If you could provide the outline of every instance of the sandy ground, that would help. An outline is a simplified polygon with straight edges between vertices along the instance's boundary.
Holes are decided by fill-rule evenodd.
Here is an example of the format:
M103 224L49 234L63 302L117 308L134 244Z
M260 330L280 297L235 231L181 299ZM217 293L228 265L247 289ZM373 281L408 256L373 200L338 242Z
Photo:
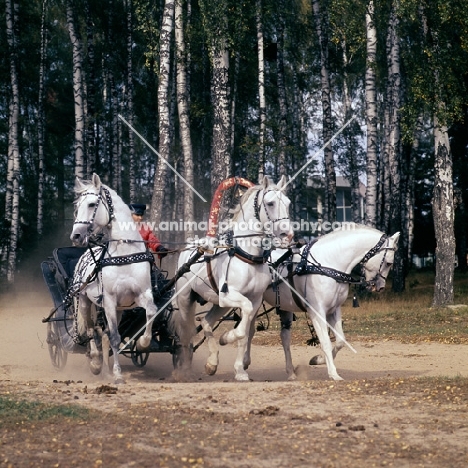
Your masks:
M356 353L346 347L336 358L337 369L345 382L329 381L325 366L309 367L308 362L318 349L296 345L292 351L299 378L298 382L287 382L282 349L278 346L253 346L250 384L233 381L234 346L221 348L221 363L216 376L205 376L203 368L207 353L203 345L194 355L194 382L178 383L171 381L172 361L169 354L151 354L145 368L136 369L128 358L122 362L126 385L114 388L111 379L91 376L84 354L69 355L66 368L59 372L51 366L45 339L47 326L40 321L52 309L48 293L38 277L29 290L1 296L0 313L0 394L58 403L76 403L102 412L106 415L94 429L64 422L60 427L46 425L38 432L33 426L20 431L2 430L0 466L218 466L222 467L359 466L468 466L468 374L468 346L429 343L407 344L392 341L382 342L350 342ZM101 442L96 445L96 432Z
M0 351L0 379L49 381L53 379L98 382L102 379L90 375L86 358L80 354L68 355L67 367L60 371L53 368L50 362L46 341L46 325L40 321L51 311L51 301L45 289L39 283L32 291L4 295L0 307L1 332ZM464 345L447 345L435 343L403 344L395 341L376 342L350 342L350 346L341 350L336 359L337 370L345 380L391 377L434 377L438 376L453 377L459 376L468 377L468 348ZM286 381L282 348L278 346L254 346L252 350L252 364L248 372L253 381ZM123 371L128 381L154 383L171 378L172 360L170 354L151 354L145 369L136 369L128 358L122 358ZM203 369L207 354L206 346L202 345L194 355L194 373L200 382L224 382L233 380L234 346L220 347L220 366L216 375L211 377L205 375ZM301 380L328 380L326 366L308 367L309 358L320 351L316 348L303 346L293 346L292 353Z

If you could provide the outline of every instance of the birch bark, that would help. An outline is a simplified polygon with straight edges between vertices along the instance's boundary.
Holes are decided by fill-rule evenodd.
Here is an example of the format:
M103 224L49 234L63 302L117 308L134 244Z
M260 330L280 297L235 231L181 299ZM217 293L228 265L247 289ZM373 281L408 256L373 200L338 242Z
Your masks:
M162 209L164 202L164 195L166 191L166 182L167 166L165 161L169 161L171 152L170 107L169 102L171 59L171 43L174 21L174 0L166 0L165 3L160 38L160 55L159 74L158 97L159 121L159 152L160 156L157 161L156 170L153 187L153 191L150 216L152 221L159 225L162 214Z
M259 163L258 172L258 183L262 182L264 176L265 156L265 142L266 120L266 109L265 86L265 73L264 50L263 24L262 21L262 4L261 0L257 0L256 9L257 42L258 58L258 83L259 105L259 144L258 159Z
M10 232L8 249L7 268L7 283L13 284L15 275L17 255L17 247L19 227L20 177L19 128L20 99L18 79L17 48L17 39L16 34L17 24L16 5L13 4L12 0L6 0L6 30L9 49L10 81L11 91L9 109L8 162L8 179L11 184L7 188L11 193L7 193L6 202L7 203L5 212L6 218L10 223Z
M374 13L374 0L369 0L366 12L366 61L365 84L366 108L367 142L367 165L366 172L367 178L365 223L370 226L375 227L377 221L376 217L377 211L377 116L376 83L377 31L376 31Z
M182 4L182 0L175 0L175 32L177 63L177 70L176 74L177 84L177 99L181 141L183 154L184 176L187 182L193 186L194 182L192 140L191 140L187 82L187 68L184 33L184 22ZM184 205L184 222L188 222L191 227L194 220L194 194L190 187L184 184L183 193ZM188 237L193 237L194 231L190 228L184 233Z
M72 46L73 56L73 89L74 101L75 123L75 139L74 143L75 159L75 176L83 178L86 173L84 147L85 121L84 102L84 79L82 42L75 18L75 7L74 0L67 0L66 7L67 25Z

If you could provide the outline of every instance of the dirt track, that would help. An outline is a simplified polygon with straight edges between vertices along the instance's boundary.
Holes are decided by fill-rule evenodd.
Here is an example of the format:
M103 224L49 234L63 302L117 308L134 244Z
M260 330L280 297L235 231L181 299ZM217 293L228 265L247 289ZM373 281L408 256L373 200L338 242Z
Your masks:
M204 375L203 368L206 352L203 346L195 353L194 372L195 380L190 383L171 382L171 355L151 355L145 369L136 369L128 359L124 361L123 371L128 383L115 390L111 380L90 376L84 355L71 355L64 371L56 371L51 366L45 341L45 325L40 322L52 306L46 292L39 279L30 292L1 297L0 314L2 337L0 347L0 393L59 404L72 403L99 410L98 417L87 422L27 422L17 429L9 427L1 429L0 466L172 466L226 467L389 466L468 466L468 348L463 345L380 343L351 343L358 353L345 348L337 357L337 367L345 382L328 381L326 367L311 368L306 364L316 350L302 346L293 347L293 356L301 380L287 383L280 346L253 346L251 373L252 383L240 384L233 381L234 347L222 348L220 369L214 377Z

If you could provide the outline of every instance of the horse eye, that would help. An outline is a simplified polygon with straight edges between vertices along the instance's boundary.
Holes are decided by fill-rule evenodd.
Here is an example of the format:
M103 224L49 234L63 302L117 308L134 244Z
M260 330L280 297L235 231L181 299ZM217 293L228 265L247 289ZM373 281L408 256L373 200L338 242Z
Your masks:
M96 204L97 203L91 203L87 206L92 209L95 208Z
M268 202L267 205L269 207L273 207L275 203L273 202Z

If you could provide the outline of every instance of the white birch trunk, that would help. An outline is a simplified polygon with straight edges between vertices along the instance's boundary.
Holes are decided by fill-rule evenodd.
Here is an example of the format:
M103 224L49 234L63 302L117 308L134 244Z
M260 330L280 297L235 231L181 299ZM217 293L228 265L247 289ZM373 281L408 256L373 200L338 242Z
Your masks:
M346 149L349 171L349 180L351 188L352 221L356 223L362 223L360 191L360 183L358 165L356 154L358 150L358 144L356 140L358 137L354 132L352 126L344 129L344 134L346 145ZM343 66L343 103L344 125L352 116L353 112L349 80L347 69L349 65L346 40L343 40L341 44L342 48Z
M432 204L436 241L436 271L433 306L443 306L453 303L454 295L453 282L455 263L454 207L453 194L453 185L452 162L447 127L439 123L436 114L434 120L435 169L434 191Z
M8 168L12 171L7 175L11 183L11 194L7 195L6 219L10 221L10 232L8 249L7 268L7 282L13 285L15 275L17 255L17 247L19 228L20 172L19 135L18 127L19 125L19 101L20 97L19 92L16 48L17 40L15 36L16 22L14 7L11 0L6 0L6 18L7 40L9 48L11 91L9 110L10 110L9 121L8 156Z
M127 68L126 109L128 121L133 128L134 123L134 117L133 94L134 90L133 79L133 4L132 0L127 0L126 4L127 12ZM129 174L129 197L131 202L136 202L136 176L135 145L134 134L132 130L129 130L128 135Z
M177 93L178 113L180 125L180 135L183 154L184 176L187 182L193 186L194 182L192 144L190 130L187 81L187 69L185 45L182 0L175 0L175 32L177 63L177 71L176 75L177 83ZM194 219L194 195L192 189L184 184L184 222L189 222L191 224ZM188 237L193 237L194 233L191 229L184 233Z
M265 86L265 73L264 50L264 43L262 17L262 4L261 0L257 0L256 7L257 46L258 56L258 82L259 104L259 150L258 154L259 158L258 177L258 183L262 182L264 176L265 156L265 142L266 120L266 109Z
M74 143L75 157L75 176L82 178L86 175L84 148L85 123L84 100L84 76L83 63L82 42L75 21L74 0L67 0L66 8L67 22L68 29L73 52L73 86L74 102L75 124L75 139Z
M43 232L43 213L44 201L43 197L44 191L44 180L45 176L44 171L44 125L45 121L44 102L45 63L46 62L47 46L47 32L45 22L47 7L47 0L43 0L42 6L41 25L41 41L40 58L39 81L37 121L38 155L38 182L37 205L37 216L36 227L38 236L41 237Z
M278 17L278 33L277 56L277 77L278 101L280 113L279 130L279 144L278 167L278 172L277 176L280 177L287 174L286 158L287 136L287 122L288 116L286 95L285 70L285 54L284 37L285 33L284 8L284 0L280 0L278 3L278 8L279 12Z
M173 30L174 16L174 0L166 0L163 15L163 20L160 37L160 54L159 75L158 98L159 120L159 152L160 156L157 161L155 177L153 187L153 191L150 216L152 221L159 225L162 213L161 213L164 202L164 195L166 191L166 180L167 166L165 161L169 161L170 157L171 144L169 90L171 62L170 64L171 48L171 39Z
M376 83L376 74L377 34L374 19L374 0L369 0L366 13L366 30L367 34L366 47L366 63L365 84L366 106L367 142L367 171L366 206L365 223L370 226L375 227L377 221L376 217L377 211L377 116Z
M211 89L214 118L213 127L212 152L212 167L211 180L212 192L214 192L220 183L225 179L231 175L230 136L230 113L229 90L228 75L229 77L229 55L228 50L224 47L219 48L214 46L213 49L213 65Z

